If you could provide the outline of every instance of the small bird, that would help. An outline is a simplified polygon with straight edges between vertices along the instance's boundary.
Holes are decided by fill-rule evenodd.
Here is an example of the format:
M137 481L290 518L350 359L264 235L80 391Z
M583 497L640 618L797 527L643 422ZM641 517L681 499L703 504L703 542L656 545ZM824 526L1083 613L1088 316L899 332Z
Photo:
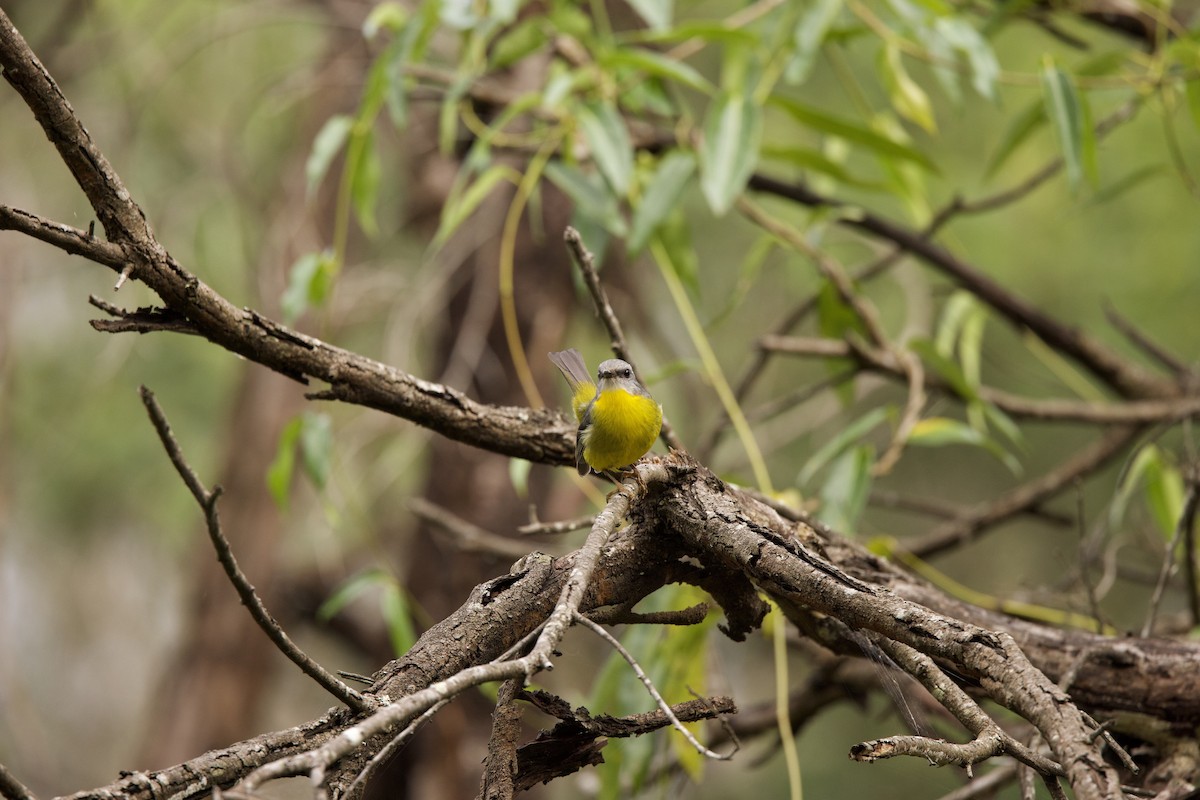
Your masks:
M651 447L661 431L662 409L637 379L630 364L620 359L609 359L600 364L597 372L598 386L592 382L581 354L574 347L563 351L549 353L549 358L562 373L572 392L571 406L579 425L576 441L576 466L580 475L587 475L591 469L605 474L635 464Z

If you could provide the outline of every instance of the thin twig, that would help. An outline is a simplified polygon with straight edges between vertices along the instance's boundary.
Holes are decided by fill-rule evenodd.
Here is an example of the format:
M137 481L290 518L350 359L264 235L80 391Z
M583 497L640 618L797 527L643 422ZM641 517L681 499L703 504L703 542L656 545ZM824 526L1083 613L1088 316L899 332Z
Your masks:
M1110 324L1124 335L1127 339L1144 353L1178 377L1185 377L1190 371L1188 365L1136 328L1133 323L1120 314L1111 303L1106 301L1104 305L1104 313Z
M647 469L639 473L641 478L630 478L610 495L608 502L598 515L587 540L577 553L571 570L561 589L558 600L528 653L520 657L503 659L469 667L417 691L404 695L342 731L319 747L262 765L244 777L235 787L240 791L254 792L267 781L311 773L313 769L334 764L373 738L410 722L434 706L478 685L521 677L526 680L535 673L553 667L552 657L566 632L574 620L604 548L614 531L647 489L645 481L665 477L665 471Z
M505 537L484 529L466 520L447 509L418 496L409 501L409 507L415 516L431 524L435 530L443 531L451 537L458 548L464 552L485 552L505 557L520 558L529 554L530 548L527 543Z
M620 642L601 626L581 614L576 614L575 622L584 626L603 639L623 657L674 727L683 735L696 751L708 758L715 760L729 760L737 750L736 749L725 755L719 754L709 749L699 742L678 718L633 656Z
M611 348L617 357L627 362L632 366L639 381L645 384L630 351L625 339L619 320L600 281L593 254L588 250L576 228L568 226L564 233L564 240L573 261L581 273L592 297L596 311L609 334ZM676 450L686 449L664 415L660 436L664 443L669 447Z
M924 237L918 232L876 214L856 208L856 213L838 216L840 223L895 243L954 280L1019 328L1028 328L1055 349L1073 358L1123 396L1133 398L1171 397L1175 392L1175 384L1123 358L1095 338L1063 323L1002 286L982 270L964 261L945 248ZM790 183L756 173L747 184L751 190L767 193L804 205L814 207L840 208L845 204L840 200L823 195L800 183Z
M36 796L2 764L0 764L0 796L8 800L37 800Z
M979 386L976 392L980 399L1015 417L1084 423L1113 425L1176 421L1200 414L1200 396L1191 395L1167 399L1137 400L1102 403L1053 398L1047 399L1028 398L988 386ZM759 347L764 350L820 358L852 358L862 367L890 377L907 378L907 373L892 354L859 341L847 341L835 339L768 335L759 340ZM926 387L956 397L960 396L952 385L935 376L925 375Z
M450 702L453 698L448 698L433 705L410 723L397 735L377 752L372 757L355 778L345 792L344 797L353 798L360 796L358 793L374 771L387 762L399 751L424 723L434 716L438 711Z
M169 458L187 487L203 511L209 535L220 562L243 604L254 620L280 651L310 677L339 700L358 713L369 713L374 707L373 703L305 654L290 638L267 610L247 578L238 565L220 524L217 505L221 490L219 486L209 492L187 462L153 393L143 385L139 391L152 423Z
M858 292L840 264L807 241L796 229L771 215L743 195L736 203L738 210L750 220L811 260L825 279L834 287L840 298L856 315L874 346L890 355L905 377L908 390L908 396L898 424L885 451L872 467L872 473L877 476L887 474L897 463L925 404L924 369L916 356L890 342L875 305Z
M594 522L594 516L587 516L554 522L541 522L534 517L531 522L517 528L518 533L526 535L548 534L559 535L591 527Z

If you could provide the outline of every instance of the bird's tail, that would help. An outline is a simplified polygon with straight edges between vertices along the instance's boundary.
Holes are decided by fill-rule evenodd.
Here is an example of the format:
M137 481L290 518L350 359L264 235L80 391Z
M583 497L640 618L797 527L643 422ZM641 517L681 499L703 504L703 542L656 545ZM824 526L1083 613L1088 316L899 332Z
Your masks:
M591 384L592 381L581 353L576 348L571 348L561 351L548 353L549 359L560 371L568 382L573 394L581 384Z

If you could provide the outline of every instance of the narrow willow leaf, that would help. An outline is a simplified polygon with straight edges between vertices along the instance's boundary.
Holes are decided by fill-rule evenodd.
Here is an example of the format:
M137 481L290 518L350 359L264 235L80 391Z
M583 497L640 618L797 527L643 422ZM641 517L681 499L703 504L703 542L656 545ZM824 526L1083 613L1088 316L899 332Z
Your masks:
M819 515L822 520L837 531L849 533L856 529L866 504L872 482L871 468L875 455L875 448L866 443L847 450L831 464L829 476L822 486L820 492L821 503Z
M992 438L965 423L953 419L936 417L919 420L911 430L907 441L910 445L934 447L953 445L966 445L982 448L995 458L1015 475L1021 474L1022 468L1019 461Z
M443 207L441 222L433 240L434 247L439 247L461 226L500 183L506 180L515 186L519 183L521 175L509 165L496 163L490 166L459 196L450 201Z
M315 138L312 150L309 155L305 167L307 191L310 198L323 180L333 160L347 141L355 120L348 115L335 115L327 120Z
M1073 190L1077 189L1084 176L1084 154L1083 111L1080 105L1079 95L1070 76L1054 64L1052 59L1046 58L1041 75L1043 92L1047 115L1053 124L1063 156L1068 182Z
M378 224L376 218L376 208L382 177L382 163L374 141L373 133L368 128L355 148L356 156L353 173L350 177L350 190L352 203L360 227L367 236L373 238L378 234Z
M301 256L289 270L288 284L281 297L282 314L285 322L292 323L310 307L322 304L328 295L338 271L338 265L332 251L327 250L320 253L311 253Z
M633 217L626 248L631 256L641 251L669 213L677 206L684 188L696 170L695 158L688 151L674 150L663 158L651 178Z
M1160 532L1166 540L1170 541L1183 510L1185 490L1183 478L1179 470L1159 448L1155 448L1158 456L1149 461L1145 474L1145 494L1147 504Z
M757 163L762 133L762 110L745 91L722 91L709 108L704 126L704 137L700 150L701 188L714 214L721 215L728 211L745 186Z
M875 408L844 428L828 442L812 455L802 469L797 479L797 485L802 486L807 485L815 473L828 463L839 456L874 428L888 419L889 411L885 408Z
M769 99L769 104L782 110L802 125L815 131L837 137L872 151L877 155L886 159L908 161L919 165L931 172L937 172L937 168L928 157L911 147L848 119L835 116L790 99L774 96Z
M297 418L290 421L284 428L280 436L275 457L267 470L266 481L269 492L279 509L286 511L295 464L296 444L300 434L301 420Z
M663 31L669 29L673 18L673 0L628 0L629 5L647 24L652 31Z
M681 84L706 94L711 94L716 91L713 84L694 68L687 64L654 51L643 48L626 47L614 49L603 55L599 60L602 66L613 71L619 67L628 67L663 79Z
M976 390L967 379L958 363L947 357L942 355L932 343L927 340L915 340L909 343L910 349L920 357L925 365L933 370L941 377L964 399L970 401L980 400Z
M328 598L319 607L316 615L318 620L326 623L352 602L370 589L393 580L390 575L380 568L371 568L357 574L346 581Z
M956 50L964 54L971 69L973 87L979 95L993 101L997 99L996 86L1000 71L999 63L989 42L965 19L955 16L940 16L934 22L934 28L942 38Z
M927 94L909 75L904 66L899 48L891 43L884 47L881 65L884 82L888 89L892 105L899 114L931 134L936 133L937 128L930 100Z
M408 12L400 2L381 2L373 8L364 21L362 27L363 36L367 39L373 39L379 31L385 29L395 32L401 30L408 18Z
M576 118L591 149L592 156L597 166L617 195L622 196L628 191L633 169L633 150L626 123L612 102L598 102L584 105L577 109Z
M943 310L936 330L935 345L937 353L946 358L952 358L955 344L960 333L964 321L973 304L973 295L963 289L954 292L946 303Z
M706 21L703 20L683 23L664 30L649 30L631 32L624 35L625 41L653 43L670 43L697 39L707 44L716 44L737 45L753 47L761 43L760 37L755 33L743 28L732 28L719 21Z
M301 416L301 425L298 444L305 473L317 489L323 489L327 482L330 470L333 448L332 422L328 414L309 412Z
M801 16L796 25L793 35L794 54L785 69L784 75L787 83L798 84L806 80L829 31L842 9L844 0L816 0Z
M407 594L396 582L392 581L384 585L381 597L381 612L388 629L390 639L394 653L399 656L407 652L415 642L417 637Z
M559 162L549 162L545 169L546 177L571 198L575 205L575 212L615 236L622 237L627 234L627 227L612 190L605 180L596 175L586 175L576 167Z
M762 148L762 158L781 161L805 170L815 172L833 179L839 183L861 188L879 191L883 189L883 185L876 181L870 181L854 175L841 165L823 153L808 147L798 146L775 146L767 145Z

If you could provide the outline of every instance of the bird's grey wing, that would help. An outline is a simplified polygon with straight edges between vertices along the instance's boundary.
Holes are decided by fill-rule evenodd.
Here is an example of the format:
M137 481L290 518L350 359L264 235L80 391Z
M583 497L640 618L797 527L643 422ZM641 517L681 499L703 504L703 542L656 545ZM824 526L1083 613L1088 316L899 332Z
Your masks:
M582 476L588 475L591 469L584 457L584 451L588 438L591 433L593 403L589 402L585 409L577 433L575 454L577 471Z

